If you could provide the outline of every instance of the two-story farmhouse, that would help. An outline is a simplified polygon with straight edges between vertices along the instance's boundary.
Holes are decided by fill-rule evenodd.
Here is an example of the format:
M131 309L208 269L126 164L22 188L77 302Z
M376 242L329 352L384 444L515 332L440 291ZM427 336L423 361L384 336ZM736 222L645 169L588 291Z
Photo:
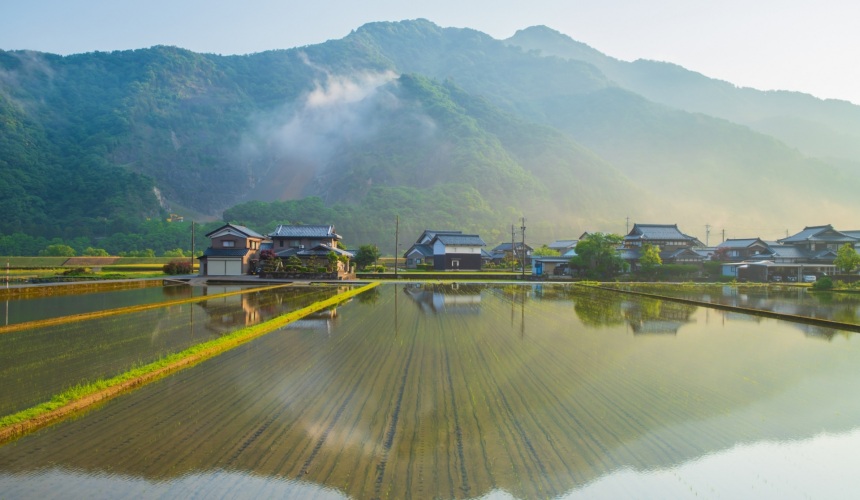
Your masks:
M265 237L247 227L228 223L205 235L212 240L209 246L200 258L200 267L199 274L209 276L238 275L248 274L250 271L251 261L257 258Z
M641 254L642 247L646 244L659 247L661 260L665 264L675 263L680 264L701 264L705 258L693 249L700 248L705 246L701 241L680 231L677 224L634 224L632 230L624 237L622 257L635 267Z
M405 254L408 268L414 268L419 264L433 264L433 270L480 270L482 265L482 248L487 244L477 235L464 234L460 231L449 231L425 230L418 239Z
M332 252L339 256L353 257L352 253L338 248L338 242L343 238L335 232L334 225L279 225L273 232L269 234L271 249L280 259L286 259L293 256L297 257L307 265L315 261L319 264ZM345 270L345 266L341 262L337 265L341 271Z

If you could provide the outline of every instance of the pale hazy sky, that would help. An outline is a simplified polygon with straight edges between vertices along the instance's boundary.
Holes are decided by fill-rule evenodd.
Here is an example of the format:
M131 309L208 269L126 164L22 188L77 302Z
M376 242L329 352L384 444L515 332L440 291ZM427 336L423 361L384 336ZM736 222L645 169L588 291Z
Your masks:
M5 0L0 7L0 50L28 49L60 54L145 48L155 45L173 45L203 53L242 54L314 44L343 37L366 22L425 18L443 27L470 27L500 39L513 35L516 30L535 25L546 25L611 56L628 61L640 58L672 62L712 77L763 90L778 89L802 91L823 98L838 98L860 104L860 3L847 0L581 0L530 0L526 2L507 0L307 0L303 1L225 0Z

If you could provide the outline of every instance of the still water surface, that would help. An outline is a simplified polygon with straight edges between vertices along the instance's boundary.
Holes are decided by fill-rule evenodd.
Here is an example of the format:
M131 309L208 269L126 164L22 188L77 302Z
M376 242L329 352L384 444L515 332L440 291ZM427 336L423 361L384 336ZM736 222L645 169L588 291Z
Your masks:
M79 419L57 425L0 448L0 491L11 498L44 497L189 496L217 497L502 498L573 497L602 498L754 498L853 497L860 493L860 481L851 466L860 458L860 399L855 395L860 379L860 352L855 335L644 298L560 286L384 285L336 309L307 319L113 401Z
M0 415L10 414L49 400L51 396L79 384L110 377L187 348L243 328L301 308L337 294L337 289L332 287L287 287L216 298L193 303L169 306L112 316L0 334ZM187 296L216 295L237 288L187 286L144 289L151 293L131 295L147 303L168 302ZM108 310L129 304L130 296L125 291L116 293L116 301L111 301L108 294L100 300ZM83 295L56 297L63 304L80 305Z

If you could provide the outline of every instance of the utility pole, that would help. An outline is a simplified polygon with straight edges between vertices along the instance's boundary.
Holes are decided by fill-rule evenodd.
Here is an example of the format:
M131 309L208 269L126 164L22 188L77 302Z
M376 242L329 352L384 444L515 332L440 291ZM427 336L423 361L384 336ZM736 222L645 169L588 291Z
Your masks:
M398 277L398 256L399 252L398 248L399 242L399 215L396 216L395 240L395 256L394 260L395 276L396 280Z
M525 222L525 217L521 218L522 242L522 264L521 262L522 277L523 281L525 278L525 265L526 257L525 234L526 229Z
M194 267L195 239L194 221L192 219L191 224L191 246L190 267L190 271L193 275L194 271Z
M710 246L709 245L709 238L710 228L711 228L710 224L706 224L705 226L706 230L706 247Z
M725 229L722 229L722 242L725 242Z
M626 218L626 233L624 234L629 234L629 224L630 218L628 215Z
M511 260L512 270L511 268L512 273L515 272L515 263L516 259L515 244L515 228L513 224L511 226Z

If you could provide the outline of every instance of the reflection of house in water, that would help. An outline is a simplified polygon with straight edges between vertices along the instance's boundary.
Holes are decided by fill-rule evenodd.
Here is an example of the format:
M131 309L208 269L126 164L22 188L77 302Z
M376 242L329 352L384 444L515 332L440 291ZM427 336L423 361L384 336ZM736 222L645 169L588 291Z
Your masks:
M292 322L285 327L288 329L294 329L313 330L330 335L337 322L338 315L337 308L332 308L312 313L300 319Z
M676 335L682 326L694 322L690 317L698 308L694 306L655 299L646 299L635 301L624 301L621 305L622 312L626 321L636 335L653 334L667 334Z
M430 313L476 314L480 313L481 299L481 286L457 284L447 285L415 283L404 287L404 293L416 302L419 307L423 312Z
M207 300L199 303L200 308L204 310L208 316L206 323L207 329L222 334L230 333L238 326L246 326L258 323L266 319L261 313L258 302L251 294L239 294Z

